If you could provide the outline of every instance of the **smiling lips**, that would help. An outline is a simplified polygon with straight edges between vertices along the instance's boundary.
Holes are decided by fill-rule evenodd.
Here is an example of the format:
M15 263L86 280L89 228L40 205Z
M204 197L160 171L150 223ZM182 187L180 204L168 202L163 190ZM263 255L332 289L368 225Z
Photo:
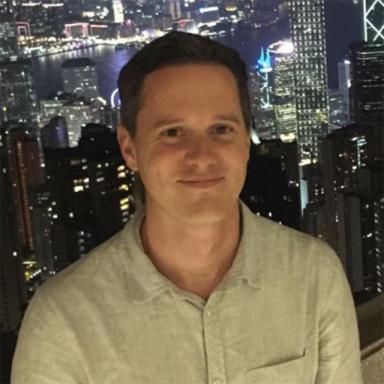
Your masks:
M225 177L219 177L217 178L213 178L197 179L199 178L188 180L178 180L178 182L186 186L193 188L200 189L209 188L214 186L221 182L224 178Z

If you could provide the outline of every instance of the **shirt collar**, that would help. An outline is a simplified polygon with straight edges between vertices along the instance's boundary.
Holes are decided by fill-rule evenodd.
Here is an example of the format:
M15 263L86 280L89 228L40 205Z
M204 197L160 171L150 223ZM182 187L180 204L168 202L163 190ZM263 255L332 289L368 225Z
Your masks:
M127 224L123 230L120 242L120 248L125 265L131 282L129 292L127 293L132 300L140 302L148 301L166 291L175 292L175 285L159 272L144 251L141 240L140 233L140 228L145 215L143 208L137 210L133 217ZM263 219L253 214L245 204L240 201L240 208L242 224L242 233L237 253L231 266L224 278L216 289L222 291L231 290L244 280L252 287L260 289L262 285L262 251L265 244L265 237L263 233L263 226L259 221Z

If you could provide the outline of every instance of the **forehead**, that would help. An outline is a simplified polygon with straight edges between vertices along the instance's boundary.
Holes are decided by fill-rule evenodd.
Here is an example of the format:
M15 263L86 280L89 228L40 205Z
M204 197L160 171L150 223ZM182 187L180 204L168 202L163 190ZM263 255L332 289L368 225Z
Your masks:
M200 104L235 104L238 108L240 105L236 79L230 70L224 66L215 64L182 64L184 65L169 66L155 70L146 77L143 85L142 94L142 105L154 108L168 106L168 107L179 108Z

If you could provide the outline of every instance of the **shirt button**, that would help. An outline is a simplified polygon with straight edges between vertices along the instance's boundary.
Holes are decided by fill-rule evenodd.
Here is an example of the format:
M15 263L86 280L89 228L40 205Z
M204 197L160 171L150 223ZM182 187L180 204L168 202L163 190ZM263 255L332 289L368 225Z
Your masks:
M206 314L208 317L211 316L211 311L210 310L206 310ZM215 383L213 380L213 383L218 384L220 383ZM216 378L215 380L217 380Z
M212 384L221 384L224 382L220 379L217 378L213 379Z

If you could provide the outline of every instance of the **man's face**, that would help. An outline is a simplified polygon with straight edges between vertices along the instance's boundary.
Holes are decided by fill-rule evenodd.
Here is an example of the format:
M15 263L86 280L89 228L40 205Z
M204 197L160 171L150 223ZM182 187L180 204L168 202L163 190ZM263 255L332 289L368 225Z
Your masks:
M249 152L249 135L244 123L236 82L231 72L225 66L205 64L189 64L187 65L166 67L153 72L146 77L142 90L143 102L137 117L137 127L136 136L132 139L124 127L119 127L118 135L121 149L128 166L133 170L138 171L145 187L147 213L154 209L179 220L204 223L215 222L236 207L238 197L244 183Z

